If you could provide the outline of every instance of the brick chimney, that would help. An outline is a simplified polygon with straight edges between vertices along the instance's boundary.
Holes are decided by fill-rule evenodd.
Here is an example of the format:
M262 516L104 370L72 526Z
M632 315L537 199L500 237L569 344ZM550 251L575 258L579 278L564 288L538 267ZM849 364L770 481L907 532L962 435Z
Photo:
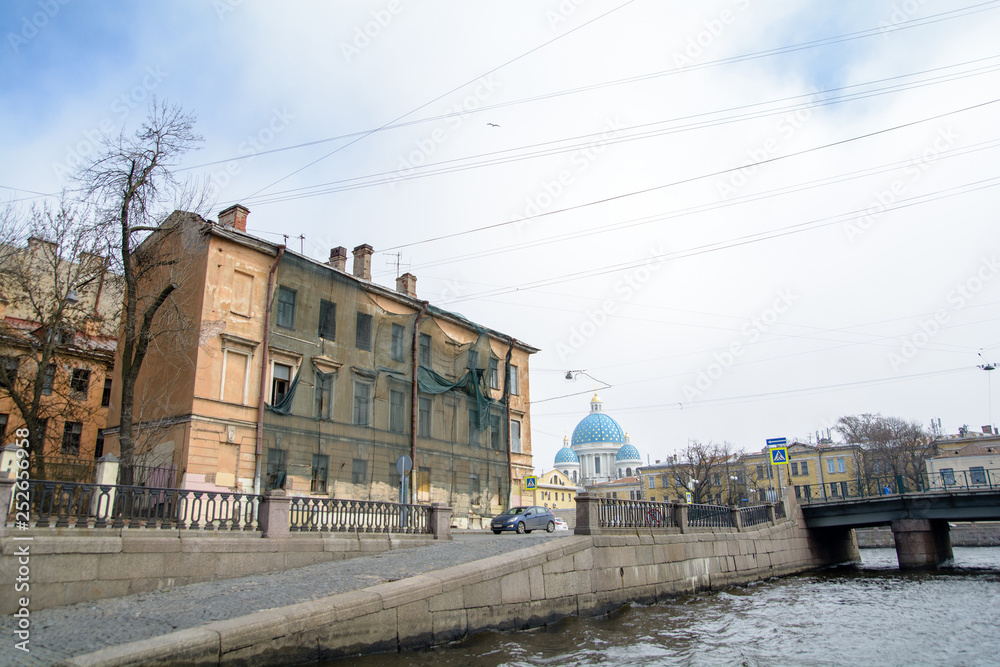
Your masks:
M341 246L330 250L330 257L328 261L328 265L340 271L346 271L347 253L346 247Z
M245 207L239 204L235 204L219 213L219 224L223 226L232 228L245 233L247 217L250 211Z
M363 244L354 248L353 253L354 258L353 267L353 275L367 281L371 281L371 258L374 251L371 245Z
M396 280L396 291L404 294L410 297L416 298L416 287L417 277L408 272L400 276Z

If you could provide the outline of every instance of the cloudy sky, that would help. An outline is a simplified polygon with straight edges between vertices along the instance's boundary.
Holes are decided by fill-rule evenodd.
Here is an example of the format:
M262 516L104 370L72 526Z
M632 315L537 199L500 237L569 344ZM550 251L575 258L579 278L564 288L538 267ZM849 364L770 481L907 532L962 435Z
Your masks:
M939 417L946 432L990 423L989 375L976 365L1000 359L1000 274L997 213L1000 196L1000 3L971 0L728 0L687 2L570 0L306 2L206 0L124 4L71 0L34 0L0 4L0 197L26 205L72 185L66 175L92 152L101 133L135 129L154 95L196 114L204 145L184 158L181 173L210 187L217 211L239 201L251 209L249 231L322 260L333 246L373 245L376 281L392 286L398 269L418 276L418 295L540 348L531 365L532 431L537 469L549 468L562 439L587 412L594 387L645 457L661 459L698 438L758 451L768 437L813 438L843 415L873 411L923 422Z

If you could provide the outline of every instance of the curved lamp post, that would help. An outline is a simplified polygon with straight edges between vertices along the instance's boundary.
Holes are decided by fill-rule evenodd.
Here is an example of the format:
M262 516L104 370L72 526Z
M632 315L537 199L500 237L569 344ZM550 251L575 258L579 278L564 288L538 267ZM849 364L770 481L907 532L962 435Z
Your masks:
M605 386L602 388L610 388L612 385L596 378L583 370L568 370L565 375L565 380L572 381L582 374Z

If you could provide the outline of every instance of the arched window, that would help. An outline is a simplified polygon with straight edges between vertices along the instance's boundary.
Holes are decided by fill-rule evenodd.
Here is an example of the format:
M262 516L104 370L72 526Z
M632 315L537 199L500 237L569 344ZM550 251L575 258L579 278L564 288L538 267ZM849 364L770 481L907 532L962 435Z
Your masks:
M574 483L578 482L577 481L577 471L574 470L572 474L572 478Z
M632 474L631 468L626 468L626 476L631 478Z
M600 475L601 473L601 461L599 457L595 457L594 460L594 467L595 475Z

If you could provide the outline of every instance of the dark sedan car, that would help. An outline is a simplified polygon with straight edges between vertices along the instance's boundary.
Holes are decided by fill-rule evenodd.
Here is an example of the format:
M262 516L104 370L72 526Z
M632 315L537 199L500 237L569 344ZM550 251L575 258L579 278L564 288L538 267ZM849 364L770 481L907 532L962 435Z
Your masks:
M499 534L504 531L514 531L520 534L529 533L536 529L543 529L550 533L555 530L555 515L547 508L538 506L513 507L492 520L491 527L495 534Z

